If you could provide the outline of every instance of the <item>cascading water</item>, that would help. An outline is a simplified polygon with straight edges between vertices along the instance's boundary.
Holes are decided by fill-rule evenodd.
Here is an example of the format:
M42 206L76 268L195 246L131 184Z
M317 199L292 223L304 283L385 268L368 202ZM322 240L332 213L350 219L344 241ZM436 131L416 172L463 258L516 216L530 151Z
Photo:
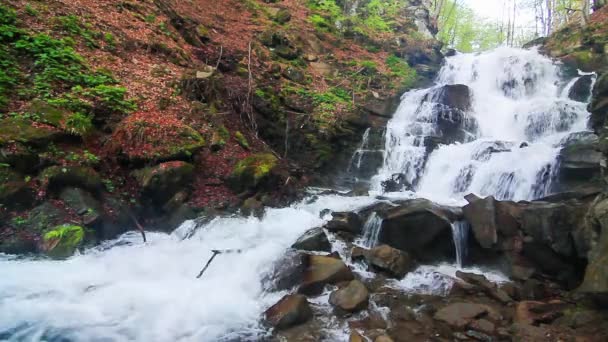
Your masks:
M142 244L137 234L128 234L64 261L16 257L0 255L0 340L19 341L257 341L266 330L259 325L260 313L278 300L283 293L266 293L261 283L271 266L302 233L325 222L318 214L325 209L339 211L354 210L379 201L372 196L350 198L334 195L320 195L313 204L303 202L288 208L267 210L264 218L219 218L201 226L189 221L172 234L148 233L148 244ZM492 52L478 55L458 55L448 60L439 77L437 87L406 93L398 111L387 127L383 167L372 183L379 191L381 182L396 173L403 174L418 196L442 202L460 202L463 194L470 192L510 199L530 199L548 193L560 143L569 133L584 130L587 116L584 103L574 102L559 94L560 80L557 66L536 52L502 48ZM403 287L432 292L436 282L444 283L446 278L435 275L456 272L454 267L424 265L401 281ZM473 102L459 111L447 110L438 101L446 94L438 91L445 84L466 84L473 95ZM454 223L454 235L460 263L466 249L466 223ZM241 253L219 255L200 280L196 276L210 256L212 249L239 249ZM368 221L363 244L374 246L381 221L376 216ZM449 140L441 126L442 120L462 122L462 130L453 130ZM326 304L328 300L314 299Z
M371 248L375 247L378 243L379 234L382 223L382 218L379 217L375 211L369 217L364 225L363 230L363 236L359 242L362 246L367 248Z
M542 197L550 191L562 139L573 132L585 131L588 115L585 103L570 100L561 90L564 86L560 78L559 65L535 51L505 48L482 54L462 54L448 59L439 76L435 87L407 93L387 129L384 164L374 182L376 190L381 190L380 183L397 173L404 174L418 196L446 203L461 202L464 195L474 193L483 196L492 195L499 199L527 200ZM445 96L445 85L466 84L472 96L470 108L448 112L461 117L445 117L446 110L438 97ZM446 123L460 124L458 136L447 135Z
M455 247L456 257L456 262L459 267L463 267L464 263L467 253L467 243L469 230L470 228L468 222L464 221L457 221L452 224L452 233Z

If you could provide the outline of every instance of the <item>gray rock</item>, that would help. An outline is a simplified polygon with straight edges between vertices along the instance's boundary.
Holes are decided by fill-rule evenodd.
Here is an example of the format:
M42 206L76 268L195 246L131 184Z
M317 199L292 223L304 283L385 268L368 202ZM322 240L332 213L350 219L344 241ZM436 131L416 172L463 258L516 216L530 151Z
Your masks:
M325 232L322 228L318 227L310 230L303 234L292 246L292 248L307 251L320 251L331 252L331 245Z

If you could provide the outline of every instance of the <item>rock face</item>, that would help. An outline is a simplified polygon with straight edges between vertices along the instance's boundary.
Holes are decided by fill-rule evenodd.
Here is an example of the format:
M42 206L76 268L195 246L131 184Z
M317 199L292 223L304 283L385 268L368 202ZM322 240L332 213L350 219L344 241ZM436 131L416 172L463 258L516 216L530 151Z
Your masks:
M498 231L496 222L495 199L491 196L484 199L475 199L463 207L463 213L466 220L471 224L474 235L476 239L483 248L492 248L498 241Z
M433 110L440 132L437 132L443 139L445 143L464 142L468 140L471 133L474 133L477 129L477 124L475 120L467 114L471 110L472 96L471 90L465 85L456 84L458 85L447 85L437 89L424 98L422 102L430 102L433 106Z
M475 319L486 315L495 318L493 319L499 318L499 314L497 313L490 307L482 304L468 303L453 303L441 309L434 314L434 319L445 322L451 326L458 328L464 328Z
M584 75L579 78L574 84L568 93L568 97L573 100L580 102L587 103L591 95L592 89L591 87L595 77L594 75Z
M345 286L333 292L330 296L329 301L338 311L347 312L355 312L367 308L369 299L369 292L363 283L358 280L352 280Z
M287 295L274 305L268 309L264 314L266 323L277 330L283 330L306 322L312 318L313 314L307 299L302 295L295 294L293 295Z
M558 186L561 191L567 191L585 187L595 186L599 188L601 173L601 168L602 154L599 149L599 140L596 134L586 132L574 133L567 137L565 145L560 152L559 159L560 163L559 176L559 182Z
M344 232L349 233L355 235L360 233L363 225L362 221L358 214L351 212L333 212L332 215L332 220L328 222L325 226L326 229L331 232Z
M378 215L383 219L379 237L379 241L390 246L407 252L418 260L436 260L446 259L453 260L455 254L451 236L451 224L460 215L459 210L452 208L439 206L427 200L420 199L399 202L399 206L379 211Z
M330 256L312 255L308 255L307 263L307 267L304 272L302 284L301 284L297 292L308 295L319 294L322 292L324 286L328 284L336 284L340 282L354 280L353 272L346 266L342 260Z
M235 167L229 179L229 184L235 191L240 192L248 190L255 190L255 189L265 185L270 185L272 181L272 171L277 167L278 159L273 154L267 153L251 155L250 156L240 161Z
M608 300L608 272L605 271L608 266L608 199L603 199L595 203L588 216L590 228L587 233L586 244L589 250L588 258L589 262L585 272L584 281L580 288L581 292L589 293L599 297L604 301Z

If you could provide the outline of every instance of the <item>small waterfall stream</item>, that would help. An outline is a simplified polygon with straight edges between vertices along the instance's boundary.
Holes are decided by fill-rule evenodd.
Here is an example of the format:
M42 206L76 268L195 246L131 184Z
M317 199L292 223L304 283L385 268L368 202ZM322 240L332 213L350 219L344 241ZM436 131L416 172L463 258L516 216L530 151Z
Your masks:
M447 59L434 87L406 92L398 110L386 129L383 152L369 146L373 131L367 132L351 166L360 170L366 163L364 155L381 156L382 168L371 180L371 196L352 197L321 195L314 201L297 203L287 208L267 210L264 218L222 217L200 225L190 220L172 234L148 233L148 244L142 244L137 234L128 234L64 261L0 255L0 340L19 341L257 341L268 331L259 324L260 313L278 300L283 293L266 293L261 283L273 264L299 236L311 228L322 226L328 218L318 216L322 210L346 211L358 209L378 202L376 195L382 194L382 181L401 173L412 188L384 196L407 197L424 197L440 203L461 204L468 193L514 200L534 199L549 194L556 170L556 161L562 141L573 132L585 131L588 114L585 103L570 100L561 90L571 81L560 78L559 66L536 52L509 48L500 48L487 53L459 55ZM429 291L439 272L454 272L454 266L423 265L399 283L408 288ZM466 84L472 96L471 104L457 111L445 107L446 85ZM452 226L458 265L465 261L469 224L456 222ZM360 243L369 248L377 244L382 219L373 213L366 223ZM241 249L243 253L218 256L201 280L195 277L214 249ZM465 91L462 86L451 90Z

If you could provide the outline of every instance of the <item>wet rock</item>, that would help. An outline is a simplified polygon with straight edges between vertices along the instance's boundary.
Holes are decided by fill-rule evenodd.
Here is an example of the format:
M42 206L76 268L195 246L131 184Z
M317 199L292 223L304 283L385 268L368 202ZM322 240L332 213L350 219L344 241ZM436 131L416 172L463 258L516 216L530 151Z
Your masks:
M555 320L563 315L563 312L569 305L559 300L552 300L554 301L546 302L525 301L517 303L515 311L514 322L519 324L526 325L551 324Z
M559 155L559 184L560 190L565 191L575 188L589 185L595 179L598 184L601 174L601 168L602 154L599 150L599 140L597 136L591 133L583 135L584 134L575 133L566 138L566 142Z
M387 245L382 245L371 249L365 255L367 261L373 269L376 269L385 272L394 277L398 278L402 278L409 272L415 268L415 263L407 253L391 247Z
M452 239L451 223L461 215L457 209L437 205L427 200L420 199L399 202L399 206L381 210L377 214L383 219L379 236L379 241L390 246L407 252L416 259L424 261L453 260L455 254Z
M493 317L499 317L499 314L487 305L471 303L453 303L441 309L434 314L434 319L444 322L453 327L460 329L464 328L476 319L486 315Z
M77 249L83 243L85 234L84 228L74 225L61 225L53 228L45 233L42 238L41 245L41 250L50 257L60 259L72 256Z
M262 217L264 213L264 204L254 196L245 200L241 206L241 213L246 216L250 216L252 215L256 217Z
M262 283L267 291L279 291L288 290L298 285L303 281L304 275L307 269L308 265L307 266L308 255L297 252L298 251L289 250L280 258L274 262L270 272L263 277Z
M331 232L344 232L356 235L360 233L363 225L362 221L358 214L351 212L332 212L332 219L325 226L326 229Z
M591 88L595 75L584 75L579 78L574 84L570 90L568 94L569 98L575 101L586 103L588 102L591 96L592 89Z
M272 327L278 330L283 330L306 322L312 318L313 316L312 310L305 296L296 294L287 295L274 305L265 311L264 315L265 317L265 322Z
M382 335L375 338L377 339L374 339L374 342L393 342L393 339L390 337L386 335Z
M381 182L381 187L382 185L383 192L398 192L406 190L411 190L412 186L407 180L405 174L399 173L397 174L393 174L390 179Z
M479 199L471 202L463 207L463 213L465 218L471 225L475 238L483 248L492 248L498 241L498 237L496 221L495 204L495 199L491 196L484 199Z
M366 340L356 331L352 331L349 337L349 342L365 342Z
M479 332L490 335L494 335L496 327L495 324L490 321L486 319L480 319L472 322L468 325L468 328L473 330Z
M102 210L101 205L90 193L78 188L69 187L64 189L60 194L60 197L66 205L79 215L82 219L83 224L90 226L93 225L101 220Z
M333 292L332 293L329 298L329 303L333 305L338 312L356 312L367 308L369 300L369 293L365 285L358 280L352 280L345 286Z
M39 176L39 178L43 184L46 184L49 190L58 192L65 187L76 187L88 190L95 193L101 192L103 188L103 184L99 175L94 169L83 166L52 166L43 170Z
M66 221L69 215L64 209L59 208L48 202L44 202L44 203L30 210L27 218L23 224L23 227L27 230L36 233L41 233Z
M588 264L586 268L583 282L579 289L582 292L590 294L596 297L606 303L608 303L608 272L605 271L608 269L608 199L601 198L593 205L588 216L590 226L586 228L585 237L580 239L585 243L580 243L585 249L589 250L588 257Z
M298 292L307 295L317 295L321 293L325 285L330 284L336 284L340 282L354 280L353 272L346 266L342 260L330 256L312 255L308 255L306 263L307 267L303 275L303 279L302 283L298 289Z
M167 162L162 163L154 167L142 169L132 172L142 190L142 198L151 200L156 205L162 206L177 193L183 190L191 181L194 175L194 166L188 163L180 161Z
M440 133L444 140L449 143L458 142L464 142L469 140L471 134L477 130L477 124L474 118L467 114L470 110L472 106L472 95L471 90L465 85L458 84L454 85L448 85L438 88L423 98L423 102L430 102L433 106L433 113L436 117L437 126L439 127Z
M322 228L318 227L310 230L303 234L291 247L299 250L310 251L320 251L331 252L331 245L325 232Z
M491 297L499 301L504 304L512 302L512 298L502 289L498 288L496 284L489 281L485 276L477 274L471 273L466 273L461 271L457 271L456 276L461 279L468 283L479 287Z

